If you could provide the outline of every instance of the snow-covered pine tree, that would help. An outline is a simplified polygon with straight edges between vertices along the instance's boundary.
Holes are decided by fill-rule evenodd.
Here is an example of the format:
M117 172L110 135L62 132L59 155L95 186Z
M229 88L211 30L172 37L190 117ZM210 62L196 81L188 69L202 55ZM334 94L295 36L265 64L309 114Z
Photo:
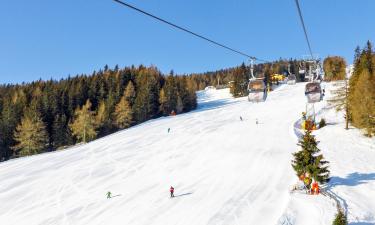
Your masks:
M293 154L294 159L292 161L292 166L298 176L309 174L314 180L322 184L328 182L329 178L328 161L325 161L322 154L319 154L320 150L317 146L317 142L314 136L312 135L310 130L306 130L306 131L301 140L300 139L298 145L301 146L301 150Z

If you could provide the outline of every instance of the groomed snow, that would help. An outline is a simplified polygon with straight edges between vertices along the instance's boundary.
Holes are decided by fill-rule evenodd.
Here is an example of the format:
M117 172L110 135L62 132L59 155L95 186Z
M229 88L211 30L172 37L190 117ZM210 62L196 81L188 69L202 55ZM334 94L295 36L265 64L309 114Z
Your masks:
M316 225L331 224L336 210L334 202L323 196L312 196L299 193L290 194L290 190L297 180L290 164L292 152L298 150L295 125L305 108L304 83L291 86L285 85L272 92L265 103L249 103L246 98L232 99L228 89L198 91L199 105L197 110L181 115L153 120L84 145L73 147L67 150L12 160L0 164L0 220L2 225L67 224L81 225L110 224L143 225L186 225L309 224ZM346 203L351 224L375 224L375 139L363 138L357 129L344 130L342 116L327 108L326 102L318 103L319 117L324 117L330 125L316 132L323 153L330 162L332 179L328 188ZM175 188L177 198L169 199L169 188L172 184ZM112 191L113 198L105 199L108 191Z

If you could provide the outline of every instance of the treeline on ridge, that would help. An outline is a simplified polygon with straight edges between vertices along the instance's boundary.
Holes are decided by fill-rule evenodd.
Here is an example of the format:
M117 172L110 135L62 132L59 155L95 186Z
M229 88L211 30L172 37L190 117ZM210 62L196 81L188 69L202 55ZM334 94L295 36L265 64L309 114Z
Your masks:
M170 114L187 112L196 108L196 85L190 76L176 76L172 74L164 76L154 67L134 66L121 69L117 66L112 70L106 66L103 71L95 72L90 75L82 75L57 81L53 80L45 81L39 80L32 83L0 86L0 161L6 160L13 157L36 154L42 152L51 151L80 142L86 142L109 134L121 129L135 125L150 119Z

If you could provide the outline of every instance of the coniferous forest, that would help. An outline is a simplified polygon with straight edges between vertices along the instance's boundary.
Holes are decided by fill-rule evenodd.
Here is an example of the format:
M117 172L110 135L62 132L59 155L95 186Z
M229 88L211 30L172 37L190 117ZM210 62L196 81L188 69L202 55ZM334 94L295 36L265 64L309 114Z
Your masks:
M176 76L172 70L169 75L164 75L155 67L134 66L121 69L117 66L113 69L106 66L100 71L59 80L35 81L31 83L0 85L0 162L11 158L30 155L52 151L82 142L87 142L157 117L183 113L196 108L197 104L195 92L209 86L226 86L229 81L234 81L238 90L246 94L245 87L249 77L249 66L241 65L242 66L210 72ZM257 76L263 76L272 72L285 72L288 64L287 60L281 60L270 64L257 64L254 69ZM297 66L298 62L294 60L292 64ZM293 72L298 67L293 66Z
M142 66L119 69L116 65L115 69L110 69L106 65L104 70L88 75L81 75L60 80L36 81L32 83L0 86L0 161L16 157L36 154L55 150L81 142L87 142L125 128L138 124L147 120L175 113L179 114L196 108L196 87L193 83L191 77L170 75L164 76L154 67L147 67Z
M175 75L173 71L164 76L156 67L133 66L120 69L117 65L113 70L107 66L100 70L89 75L85 74L60 80L36 81L30 83L1 85L0 90L0 162L15 157L30 155L52 151L82 142L87 142L95 139L132 126L154 118L187 112L197 107L197 101L195 92L208 86L227 87L229 82L233 81L233 97L241 97L246 95L247 83L250 77L250 67L244 64L236 67L210 72L185 75ZM374 135L374 71L375 59L371 44L369 41L364 49L356 49L353 75L349 81L347 104L348 121L353 125L366 130L368 136ZM304 81L304 76L297 73L304 61L298 60L280 60L274 62L254 65L254 73L256 77L263 77L266 83L271 83L271 74L288 74L288 65L292 74L296 74L297 82ZM342 79L345 63L340 57L325 59L325 68L334 78L328 80Z

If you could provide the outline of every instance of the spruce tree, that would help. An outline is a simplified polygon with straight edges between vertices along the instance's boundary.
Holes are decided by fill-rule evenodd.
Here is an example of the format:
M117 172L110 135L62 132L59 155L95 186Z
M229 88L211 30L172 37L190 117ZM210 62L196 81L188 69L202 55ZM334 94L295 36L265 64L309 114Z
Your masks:
M14 133L14 138L17 143L13 148L17 156L18 155L23 156L36 154L41 152L45 149L48 142L48 138L45 126L38 112L34 111L30 109L25 110L25 114L22 118L20 124L18 124Z
M4 130L2 129L3 125L1 122L1 119L0 121L0 162L4 161L6 159L5 157L6 153L6 149L4 145L4 136L2 132Z
M176 78L172 75L169 75L166 79L166 81L164 87L163 87L166 100L165 105L164 103L165 114L170 114L172 110L176 111L177 101L177 92L178 94Z
M71 134L68 126L68 122L66 117L63 113L63 115L56 115L53 124L53 147L54 149L58 149L60 147L69 145L73 144L73 142Z
M336 214L335 219L332 224L335 225L347 225L348 223L346 215L340 210L338 210L340 211Z
M133 121L133 113L129 103L126 99L124 95L116 106L114 114L114 120L115 126L116 126L121 129L127 128L128 126L129 128Z
M107 103L105 102L108 102L103 100L101 101L100 101L95 118L96 127L99 136L103 136L111 132L111 119L109 113L109 109L110 111L112 107L108 107Z
M13 134L15 129L17 127L19 114L17 114L17 112L16 105L10 100L12 99L8 99L3 102L3 108L1 112L0 119L1 127L0 127L2 135L1 139L2 139L1 147L2 149L2 156L3 160L7 160L11 157L13 153L12 146L15 145Z
M234 81L233 85L232 94L235 97L242 97L247 95L247 86L249 77L248 76L245 64L243 63L241 66L236 68L233 73Z
M292 161L292 166L298 176L309 174L314 180L320 183L324 183L328 182L329 178L328 161L325 161L322 154L319 154L320 150L317 146L317 142L314 136L312 135L310 130L307 130L298 144L301 148L301 150L293 154L294 159Z
M134 115L137 122L142 122L152 118L158 115L159 109L159 101L158 103L160 87L158 79L159 73L154 67L149 69L142 69L136 78L136 85L137 87L136 98L133 106L135 114Z
M93 111L91 111L91 104L90 100L87 100L85 106L84 104L81 108L77 108L75 111L74 120L69 125L73 135L80 141L86 142L94 139L97 135L96 128L95 116Z

